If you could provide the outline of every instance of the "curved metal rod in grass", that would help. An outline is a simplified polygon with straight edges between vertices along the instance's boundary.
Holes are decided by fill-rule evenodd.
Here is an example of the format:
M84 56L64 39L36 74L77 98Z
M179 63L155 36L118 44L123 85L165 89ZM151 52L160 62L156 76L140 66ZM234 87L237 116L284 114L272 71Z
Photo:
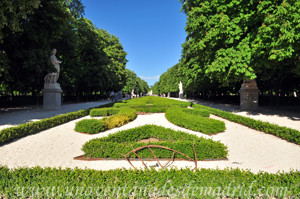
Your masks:
M188 156L183 153L173 149L166 147L158 145L151 145L139 147L135 149L134 149L126 154L125 155L121 154L120 155L124 156L124 157L134 169L136 169L131 162L127 156L128 156L132 153L136 155L141 161L145 168L148 169L148 168L141 157L137 155L136 151L142 150L146 148L148 148L151 152L152 153L154 158L163 169L173 160L174 160L174 156L176 152L177 153L186 157L190 160L195 162L195 166L194 170L198 169L197 168L197 157L195 149L195 144L193 144L193 148L195 159L192 158ZM164 165L163 166L157 158L152 149L151 150L152 146L154 148L160 148L168 150L173 151L173 154L170 160Z

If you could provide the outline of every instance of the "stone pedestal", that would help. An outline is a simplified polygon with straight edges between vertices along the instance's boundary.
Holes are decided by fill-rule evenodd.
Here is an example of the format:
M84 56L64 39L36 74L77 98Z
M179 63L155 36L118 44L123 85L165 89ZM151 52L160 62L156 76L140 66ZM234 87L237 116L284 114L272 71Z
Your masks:
M244 81L239 91L240 95L240 109L244 111L253 111L258 110L258 100L259 90L256 83L256 80L244 80Z
M184 98L184 94L183 93L179 93L179 98L182 99Z
M62 92L63 92L58 83L46 83L44 84L43 95L43 107L44 109L53 110L57 110L62 108L61 97Z

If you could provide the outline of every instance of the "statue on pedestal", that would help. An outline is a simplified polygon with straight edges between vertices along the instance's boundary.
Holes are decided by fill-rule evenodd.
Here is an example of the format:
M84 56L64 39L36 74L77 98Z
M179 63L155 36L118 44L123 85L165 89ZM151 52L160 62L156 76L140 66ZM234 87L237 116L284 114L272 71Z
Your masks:
M50 83L57 83L57 81L59 77L60 69L60 65L58 65L62 62L58 60L55 55L56 55L57 50L55 49L53 49L51 53L50 60L53 65L56 69L56 73L48 73L44 78L45 84Z
M182 82L180 81L179 85L178 83L179 87L179 98L183 98L183 91Z
M63 107L61 106L62 102L61 95L63 91L57 81L59 77L60 69L60 65L58 65L62 62L58 60L55 55L56 55L57 50L53 49L51 53L50 60L52 64L55 68L57 72L49 73L44 77L43 102L43 108L46 109L60 109Z

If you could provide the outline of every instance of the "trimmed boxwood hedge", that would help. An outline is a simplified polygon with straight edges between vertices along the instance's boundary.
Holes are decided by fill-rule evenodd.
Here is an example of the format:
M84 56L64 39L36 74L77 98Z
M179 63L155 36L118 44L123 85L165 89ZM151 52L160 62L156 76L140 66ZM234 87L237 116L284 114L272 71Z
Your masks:
M75 131L80 132L84 132L90 134L94 134L98 133L107 129L107 125L103 120L91 119L85 119L78 122L77 123L75 129Z
M70 121L76 119L83 117L89 114L89 109L87 110L80 110L75 112L71 112L66 114L59 115L54 117L43 119L39 121L26 123L18 125L18 126L7 128L0 130L0 145L11 142L12 141L16 139L24 137L28 135L35 134L41 131L60 125ZM98 106L99 107L109 107L113 105L113 103L110 103Z
M171 108L166 111L165 116L168 120L176 125L192 130L201 132L207 134L213 134L225 131L226 127L225 128L225 123L222 121L217 120L209 118L203 117L199 115L187 113L188 111L183 109L177 108ZM206 112L202 112L202 114L205 113ZM189 112L192 111L191 109Z
M102 132L107 130L110 129L121 126L128 123L136 118L136 112L134 109L128 108L121 108L117 110L113 108L111 112L110 113L116 112L118 111L118 113L107 118L99 119L100 120L94 119L87 119L77 122L74 130L78 132L90 134L94 134ZM108 113L109 114L110 109L106 109L102 112L101 111L101 109L97 109L96 115L98 113Z
M163 98L152 96L146 96L148 97L136 98L122 101L114 104L114 107L118 108L125 107L129 107L135 109L139 112L156 113L160 113L165 112L168 108L175 107L179 107L184 108L190 105L190 103L189 102L185 102L173 100L171 99Z
M198 169L195 171L188 169L167 169L158 171L154 169L146 170L128 170L120 169L105 171L100 171L88 169L84 169L39 168L41 167L10 169L6 167L0 167L0 198L54 198L58 199L69 198L152 198L158 197L183 198L204 198L208 199L223 198L300 198L300 172L279 173L275 174L263 173L254 174L249 171L234 169Z
M94 108L90 110L90 116L92 117L103 116L107 116L114 115L118 113L119 113L120 109L114 108Z
M125 154L138 147L155 144L167 147L176 150L194 158L193 145L195 142L195 148L198 160L211 159L225 159L228 154L227 147L223 144L219 142L207 139L186 133L154 125L146 125L144 126L118 132L119 133L111 134L107 137L93 139L84 144L82 148L86 157L101 158L125 158L120 154ZM157 148L152 148L158 158L170 158L174 152L165 149ZM153 156L149 149L144 149L136 153L144 158L153 158ZM138 142L140 139L157 138L161 142L143 143ZM186 159L186 157L178 154L176 154L176 158L182 158ZM135 158L135 155L132 153L130 157Z
M184 111L183 112L193 115L197 116L208 117L210 116L210 112L205 110L193 109L185 108L180 110Z
M203 105L193 104L192 106L196 109L209 111L210 113L228 120L237 123L241 124L253 129L271 134L288 141L293 143L300 144L300 132L294 129L289 128L280 126L275 124L271 124L271 123L253 119L248 117L241 116L228 112L217 109L204 106Z

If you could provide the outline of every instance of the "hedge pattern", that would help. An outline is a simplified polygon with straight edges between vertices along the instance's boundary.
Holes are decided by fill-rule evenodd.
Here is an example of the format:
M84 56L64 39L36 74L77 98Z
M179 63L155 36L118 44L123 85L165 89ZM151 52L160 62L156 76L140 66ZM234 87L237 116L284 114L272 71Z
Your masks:
M99 171L88 169L83 170L81 169L42 168L38 167L32 168L27 168L9 169L6 167L0 167L0 198L54 198L58 199L67 198L153 198L161 197L180 198L204 198L208 199L223 198L300 198L300 172L279 173L275 174L263 173L254 174L250 172L237 169L227 169L223 170L215 169L198 169L195 171L188 169L169 169L156 171L155 169L145 170L124 170L120 169L105 171Z
M135 119L137 115L135 110L130 108L110 109L105 108L104 112L100 109L96 109L96 110L93 114L99 115L98 114L98 113L102 114L113 113L111 114L118 112L118 113L107 118L97 119L88 119L82 120L76 123L75 128L74 130L78 132L90 134L96 134L113 128L122 126L122 125L126 124Z
M80 132L82 132L90 134L96 134L102 131L104 131L108 129L106 122L102 121L104 120L90 119L85 119L76 123L75 130L75 131Z
M299 145L300 143L300 132L294 129L289 128L280 126L275 124L271 124L271 123L253 119L248 117L241 116L228 112L213 108L208 107L201 105L195 104L192 106L196 109L205 110L210 112L210 113L228 120L237 123L244 125L250 128L270 134L274 135L278 137L288 141Z
M187 110L182 109L178 108L171 108L166 111L165 116L168 120L176 125L192 130L204 133L205 134L213 134L225 131L226 127L225 128L225 123L222 121L217 120L209 118L203 117L201 115L197 115L197 111L193 114L187 113ZM199 110L199 114L202 113L200 114L206 115L205 110L204 112L200 111ZM193 111L194 110L189 110L189 112Z
M129 107L135 109L139 112L156 113L160 113L164 112L169 108L173 107L177 107L184 108L190 105L192 103L179 101L165 98L161 98L152 96L148 96L148 97L129 99L131 100L125 100L121 102L117 103L114 104L114 107L118 108L125 107Z
M195 148L198 160L211 159L225 159L228 154L227 147L221 143L211 139L207 139L186 133L154 125L147 125L119 132L106 137L93 139L84 144L82 148L86 157L101 158L125 158L120 154L125 154L136 148L153 144L154 145L161 145L176 150L185 154L192 158L194 158L193 144L195 144ZM152 148L158 158L171 158L173 152L165 149L157 148ZM148 149L144 149L136 153L144 158L153 158L152 152ZM141 143L137 141L148 138L156 138L161 142ZM182 158L186 159L186 157L178 154L176 154L176 158ZM137 158L134 154L130 154L132 158Z

